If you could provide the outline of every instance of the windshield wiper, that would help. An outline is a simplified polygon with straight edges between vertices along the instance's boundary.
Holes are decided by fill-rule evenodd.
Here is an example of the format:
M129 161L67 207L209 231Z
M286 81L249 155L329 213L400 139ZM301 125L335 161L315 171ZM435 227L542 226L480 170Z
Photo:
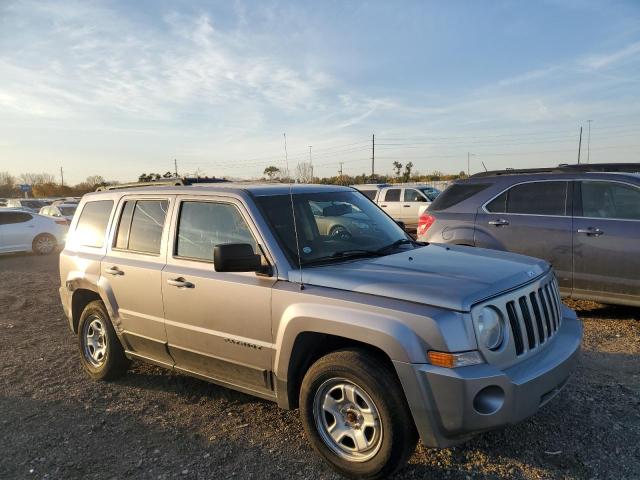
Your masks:
M338 251L330 255L320 257L309 261L304 263L305 266L314 265L329 262L336 260L345 260L357 258L370 257L378 257L384 254L376 250L356 249L351 249L349 250Z
M407 244L411 244L414 245L418 242L404 238L406 239L400 239L394 242L393 243L375 250L375 252L379 254L383 254L388 251L392 250L401 245Z

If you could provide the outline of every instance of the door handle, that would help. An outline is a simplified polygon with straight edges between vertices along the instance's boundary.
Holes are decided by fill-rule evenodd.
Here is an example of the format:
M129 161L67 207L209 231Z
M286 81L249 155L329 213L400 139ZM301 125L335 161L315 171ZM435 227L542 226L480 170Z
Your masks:
M193 288L194 284L185 280L182 276L174 279L168 279L167 282L170 285L175 286L179 288Z
M504 226L509 225L509 221L504 219L498 219L496 220L492 220L488 222L490 225L499 226Z
M124 272L121 270L116 266L112 266L112 267L105 269L105 272L112 275L124 275Z
M403 205L404 208L409 208L412 206L410 205Z
M387 206L388 205L384 204L380 206L383 208L387 208Z
M590 236L594 236L596 237L601 235L605 232L596 227L597 228L591 227L588 228L584 229L581 228L577 230L577 233L585 234Z

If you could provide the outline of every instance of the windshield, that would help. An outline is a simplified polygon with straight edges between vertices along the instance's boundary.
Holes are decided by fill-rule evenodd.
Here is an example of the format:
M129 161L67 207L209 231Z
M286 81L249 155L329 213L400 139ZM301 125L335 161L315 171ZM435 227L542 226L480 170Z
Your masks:
M429 200L430 201L434 201L441 192L441 191L435 188L430 187L428 188L422 188L420 189L423 193Z
M25 207L33 209L39 209L47 205L46 202L42 201L34 200L21 200L20 202L23 207Z
M63 216L73 216L75 212L77 207L75 206L57 206Z
M413 243L399 226L373 203L357 192L331 192L325 193L294 194L293 199L296 215L296 223L299 242L300 259L303 266L324 263L336 262L351 258L382 255L392 253L394 248ZM289 195L261 196L256 199L278 241L293 265L297 265L296 234L293 221L291 199Z

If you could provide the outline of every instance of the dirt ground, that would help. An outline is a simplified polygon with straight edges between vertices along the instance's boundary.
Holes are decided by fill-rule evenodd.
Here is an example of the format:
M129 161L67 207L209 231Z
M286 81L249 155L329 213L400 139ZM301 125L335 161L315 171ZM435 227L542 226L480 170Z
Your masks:
M57 294L59 282L56 256L0 255L0 479L28 478L60 479L79 478L283 478L298 477L320 479L339 478L327 468L306 442L297 411L281 411L275 404L138 362L125 378L111 383L92 383L80 368L75 337L69 332ZM397 478L527 478L584 478L639 479L640 471L640 309L572 303L585 323L584 352L575 376L562 393L527 422L480 436L462 446L440 452L419 446L409 465Z

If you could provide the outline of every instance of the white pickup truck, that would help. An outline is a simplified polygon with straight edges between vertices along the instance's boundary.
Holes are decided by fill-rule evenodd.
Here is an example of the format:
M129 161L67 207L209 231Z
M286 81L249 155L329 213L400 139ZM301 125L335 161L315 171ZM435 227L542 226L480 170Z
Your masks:
M429 205L441 192L437 189L428 185L372 184L353 185L352 186L379 205L385 212L395 220L403 222L408 230L416 230L421 209Z

